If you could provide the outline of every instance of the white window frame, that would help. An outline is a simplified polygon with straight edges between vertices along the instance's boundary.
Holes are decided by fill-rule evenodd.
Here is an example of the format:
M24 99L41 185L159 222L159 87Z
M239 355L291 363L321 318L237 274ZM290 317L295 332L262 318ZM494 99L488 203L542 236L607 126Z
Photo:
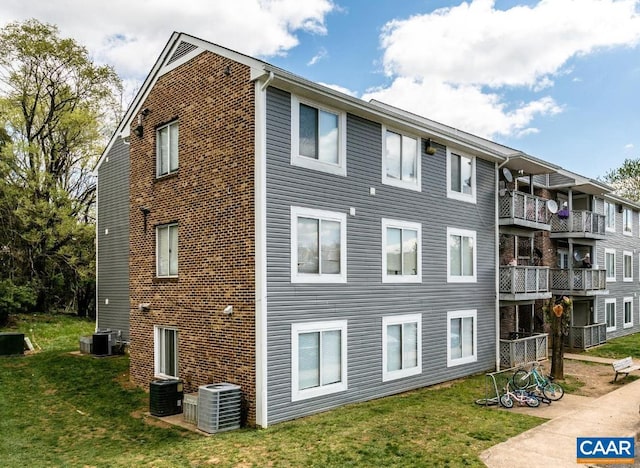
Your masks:
M447 197L454 199L471 203L476 203L477 192L476 171L476 157L459 151L453 151L447 147L446 152L446 173ZM451 156L454 155L460 156L471 159L472 163L471 172L471 194L466 194L461 192L453 191L451 188Z
M604 261L606 272L606 282L616 282L616 253L615 249L605 248L604 251ZM607 259L608 254L613 256L613 272L610 272L609 265Z
M179 273L171 274L171 236L172 228L175 228L175 235L178 236L178 244L179 242L179 230L178 223L170 223L156 226L156 278L177 278ZM169 251L165 253L168 255L168 274L160 274L160 265L161 261L160 252L159 231L167 228L169 233L167 245ZM179 252L175 252L176 271L179 272Z
M617 327L616 324L617 320L616 313L617 315L616 299L614 298L612 299L605 299L605 324L607 324L607 320L608 312L607 308L608 304L613 304L613 326L609 327L609 326L606 327L606 331L609 332L615 331Z
M172 157L171 150L173 146L171 140L171 127L177 127L178 137L178 145L179 143L179 120L175 120L166 124L156 128L156 177L159 178L172 174L178 171L179 167L179 150L177 144L176 147L177 154L175 156L176 167L172 169L171 164ZM160 131L167 129L168 141L168 145L166 167L168 168L166 172L161 172L161 160L160 137Z
M347 218L345 213L343 213L292 206L291 209L291 283L347 283ZM299 217L310 218L331 221L335 221L340 223L340 274L312 273L298 273L298 247L297 243L298 233L297 221ZM321 253L319 250L319 263L321 260Z
M346 113L291 94L291 164L297 166L343 176L347 176L346 165ZM299 123L300 125L300 103L318 110L337 115L338 119L338 163L335 164L318 160L301 155L300 154Z
M403 378L422 373L422 342L421 338L422 332L421 326L422 314L408 314L410 315L391 316L383 317L382 322L382 338L383 362L382 381L388 381ZM387 328L392 325L406 325L405 324L416 323L417 343L417 362L416 366L390 371L388 369L387 355L388 351L387 346ZM403 340L400 345L403 349L404 341L404 326L403 329ZM404 351L402 355L404 359Z
M382 221L382 283L418 283L422 282L422 271L421 224L417 223L383 218ZM387 275L387 228L396 228L404 230L412 230L417 232L417 275Z
M295 323L291 325L291 359L292 365L291 370L292 374L291 387L292 392L291 397L293 402L348 390L347 373L348 364L347 359L347 320L339 320L337 321L316 322L308 323ZM338 330L341 332L341 381L336 383L328 384L306 389L299 389L299 355L298 351L299 343L299 335L306 333L321 333L327 331L335 331Z
M421 139L417 136L408 134L382 125L382 184L418 191L421 191ZM416 140L416 178L415 182L406 181L406 180L390 178L387 174L387 133L393 133L398 135L402 138L408 138ZM402 178L402 159L401 164L400 173Z
M625 329L633 327L633 297L624 297L623 300L623 328ZM626 305L630 303L630 313L629 315L630 321L626 322Z
M623 251L623 263L622 261L623 282L632 282L633 280L633 253L629 251ZM627 276L626 273L626 262L627 258L630 264L631 274L631 276Z
M611 203L605 200L605 215L606 217L605 230L609 232L615 232L616 228L615 224L615 219L616 207L615 203Z
M468 230L450 227L447 227L446 249L447 269L447 282L452 283L473 283L477 282L477 232L475 231ZM452 276L451 271L451 247L450 243L452 235L465 237L469 237L473 239L473 275Z
M558 248L556 252L557 261L557 267L561 269L568 269L569 267L569 253L568 249L560 248Z
M158 378L178 378L179 372L179 350L178 346L179 342L178 337L178 329L174 327L156 326L154 328L154 375ZM174 332L175 362L176 375L170 375L163 372L166 367L164 352L165 341L164 334L166 330Z
M633 212L631 209L627 208L623 208L622 225L622 231L623 235L630 236L632 236L633 214ZM628 224L629 230L626 229ZM627 218L629 218L628 223L627 222Z
M478 341L477 326L477 309L472 309L468 310L447 311L447 339L446 343L447 349L447 367L449 367L471 363L477 361L477 345ZM469 318L469 317L473 318L473 352L471 356L453 359L451 355L451 320L454 319Z

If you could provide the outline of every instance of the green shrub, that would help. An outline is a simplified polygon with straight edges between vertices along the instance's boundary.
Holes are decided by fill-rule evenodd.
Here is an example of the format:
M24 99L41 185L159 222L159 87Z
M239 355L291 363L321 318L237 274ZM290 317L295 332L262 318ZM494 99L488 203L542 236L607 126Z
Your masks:
M11 279L0 280L0 326L6 325L10 314L21 313L27 312L35 305L37 298L37 294L34 288L30 285L15 285Z

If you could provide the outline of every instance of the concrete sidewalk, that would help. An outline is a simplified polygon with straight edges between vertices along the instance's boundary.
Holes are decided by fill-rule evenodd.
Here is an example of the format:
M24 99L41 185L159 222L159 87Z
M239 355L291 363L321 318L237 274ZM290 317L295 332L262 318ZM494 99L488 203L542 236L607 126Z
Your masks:
M556 468L567 467L584 467L589 465L576 463L576 443L578 437L622 437L637 436L640 432L640 380L636 380L598 398L591 398L565 395L563 399L549 405L547 416L537 413L542 417L554 417L550 421L490 448L480 454L480 459L490 468L517 467L519 468L548 466ZM640 456L636 443L636 463L632 466L640 466ZM612 360L598 360L597 362L612 362ZM577 359L591 360L581 356ZM568 359L575 357L564 355Z

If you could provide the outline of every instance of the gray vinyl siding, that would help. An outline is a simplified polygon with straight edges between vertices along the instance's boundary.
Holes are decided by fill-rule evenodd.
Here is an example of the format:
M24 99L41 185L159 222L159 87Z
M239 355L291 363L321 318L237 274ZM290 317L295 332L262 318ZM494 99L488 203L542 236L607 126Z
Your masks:
M607 332L607 340L617 337L631 334L640 331L640 279L640 270L639 266L640 246L639 213L633 209L632 220L632 236L622 235L622 228L623 214L617 209L620 204L616 204L615 217L615 232L606 231L606 239L598 241L596 261L600 268L605 268L605 249L615 250L616 272L616 282L607 282L608 295L604 295L596 297L596 319L598 323L606 323L605 300L610 299L615 299L616 305L616 331ZM632 253L633 280L629 282L623 281L623 255L625 251ZM631 297L633 302L633 326L629 328L624 328L624 297Z
M121 330L124 339L129 340L129 266L128 262L129 246L129 147L119 138L98 170L97 198L98 208L97 231L97 325L99 329ZM108 228L108 234L104 233Z
M290 94L270 87L267 94L267 250L268 419L270 424L333 408L348 403L380 397L487 370L495 366L495 169L493 163L477 159L477 204L451 200L446 197L446 149L440 145L436 155L421 154L422 192L382 185L382 144L381 125L352 115L347 115L347 176L343 177L291 165ZM292 402L291 353L291 324L330 320L348 320L348 391ZM347 284L303 284L290 282L290 206L347 213ZM382 284L382 218L422 223L422 284ZM386 382L382 382L382 317L417 313L422 316L422 374ZM477 231L477 284L449 284L446 277L447 226ZM477 363L447 367L447 311L477 309ZM356 208L356 216L349 216L350 207ZM375 196L370 195L370 186L376 188Z

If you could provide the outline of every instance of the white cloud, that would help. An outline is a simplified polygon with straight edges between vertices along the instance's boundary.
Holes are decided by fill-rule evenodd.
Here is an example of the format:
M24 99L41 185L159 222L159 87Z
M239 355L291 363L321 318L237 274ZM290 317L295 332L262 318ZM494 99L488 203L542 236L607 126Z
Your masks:
M0 5L0 19L24 20L33 17L41 21L57 24L63 36L72 37L87 47L97 62L112 64L123 78L144 78L158 56L173 31L185 32L235 50L254 56L271 56L284 54L299 43L295 33L303 31L315 34L326 34L325 16L335 8L331 0L237 0L231 2L192 0L171 1L167 0L156 0L152 2L123 0L112 0L105 2L85 0L66 0L63 7L57 2L46 0L4 0Z
M482 92L479 87L471 85L454 85L431 79L416 80L405 77L396 78L390 87L368 91L362 98L366 100L376 99L444 123L484 137L489 137L495 134L508 135L520 135L537 132L529 124L535 116L560 113L561 107L552 99L547 97L521 105L515 109L509 110L498 94Z
M624 147L625 152L626 151L631 151L635 149L635 148L634 144L630 143L626 144Z
M319 62L321 60L327 57L328 57L328 55L327 51L323 46L318 52L307 64L308 66L312 66Z
M358 93L347 88L339 85L320 82L318 82L320 85L325 86L332 89L337 91L351 96L356 97Z
M636 12L639 0L542 0L534 6L516 6L507 10L497 10L493 0L473 0L450 8L439 9L429 14L416 15L404 20L392 20L383 28L381 39L383 54L382 63L385 74L392 79L390 86L365 94L364 99L375 98L488 137L495 135L517 135L532 132L530 124L535 117L559 112L562 108L549 96L509 105L498 91L523 90L532 94L554 86L554 78L570 73L568 62L573 57L587 55L606 48L637 45L640 40L640 17Z

